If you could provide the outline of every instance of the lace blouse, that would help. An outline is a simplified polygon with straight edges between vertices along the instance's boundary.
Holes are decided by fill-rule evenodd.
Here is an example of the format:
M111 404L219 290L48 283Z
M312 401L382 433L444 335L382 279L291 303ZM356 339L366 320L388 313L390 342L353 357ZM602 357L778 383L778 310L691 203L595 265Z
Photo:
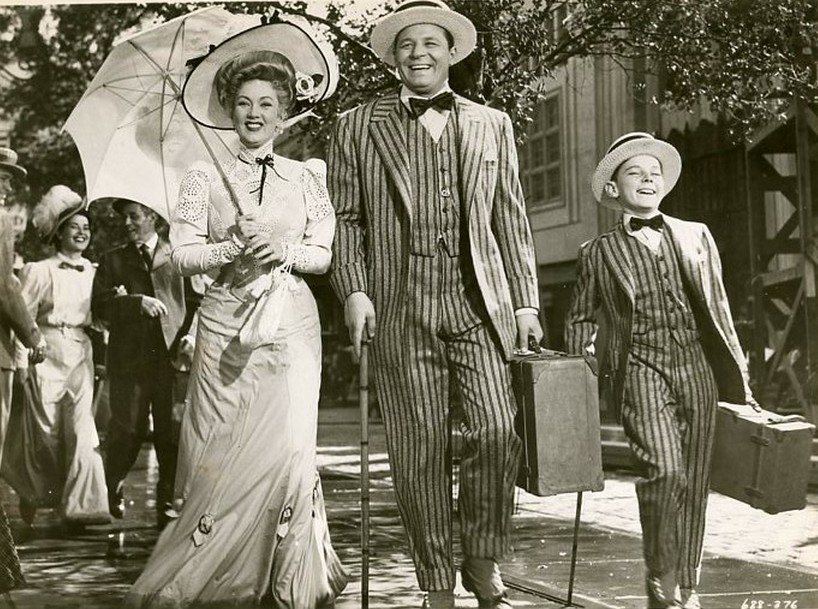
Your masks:
M331 247L335 229L335 216L326 187L326 164L318 158L300 162L273 154L271 142L254 151L241 147L237 156L223 170L237 197L242 211L247 214L254 214L262 229L280 240L286 264L299 273L322 273L328 270L331 258ZM187 276L199 273L215 274L219 268L236 260L249 258L249 254L242 254L242 246L237 237L236 218L237 212L222 178L214 164L196 163L186 173L181 182L179 199L171 224L172 261L180 272ZM260 162L266 157L271 160L266 167Z

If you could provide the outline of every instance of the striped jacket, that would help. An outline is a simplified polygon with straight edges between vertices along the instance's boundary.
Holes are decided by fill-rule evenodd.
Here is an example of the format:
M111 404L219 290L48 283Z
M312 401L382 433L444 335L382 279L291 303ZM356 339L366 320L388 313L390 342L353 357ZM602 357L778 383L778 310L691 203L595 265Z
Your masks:
M592 343L599 363L599 377L604 395L610 389L614 411L619 413L632 336L634 293L633 262L629 257L623 240L630 238L619 221L613 229L584 244L580 249L577 270L578 278L566 324L566 345L571 353L586 353ZM720 400L735 403L745 403L750 394L746 361L736 334L723 282L720 257L710 231L704 224L685 221L665 215L665 238L670 238L677 254L683 279L688 290L704 349L717 381Z
M425 202L415 201L412 196L408 153L399 105L399 94L395 92L352 110L340 118L329 147L328 155L330 196L336 209L337 225L331 280L334 289L342 302L351 292L364 291L373 301L378 318L378 333L373 346L382 341L385 348L396 348L401 344L406 298L406 276L409 260L409 237L414 207ZM455 95L454 112L458 113L459 129L458 136L460 187L469 249L481 294L506 356L511 356L516 338L515 309L539 306L533 243L525 211L511 122L506 114Z

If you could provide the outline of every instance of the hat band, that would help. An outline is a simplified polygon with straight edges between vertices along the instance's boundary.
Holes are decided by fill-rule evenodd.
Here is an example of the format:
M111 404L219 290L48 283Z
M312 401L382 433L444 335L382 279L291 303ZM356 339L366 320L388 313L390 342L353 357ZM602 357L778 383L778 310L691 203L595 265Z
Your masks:
M418 0L414 2L410 2L406 3L399 7L394 10L394 14L408 9L426 7L442 9L439 3L427 0Z
M641 139L649 140L654 139L641 134L633 134L635 135L627 136L622 138L616 142L607 150L606 155L609 154L621 146L626 143L634 140Z

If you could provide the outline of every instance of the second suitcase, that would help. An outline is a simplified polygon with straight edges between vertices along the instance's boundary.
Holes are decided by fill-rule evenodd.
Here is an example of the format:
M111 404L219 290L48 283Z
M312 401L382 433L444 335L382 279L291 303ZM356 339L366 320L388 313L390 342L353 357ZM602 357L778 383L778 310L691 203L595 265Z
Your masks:
M717 415L711 481L711 489L727 495L771 514L805 508L814 426L806 422L764 411L757 413L748 406L719 403Z

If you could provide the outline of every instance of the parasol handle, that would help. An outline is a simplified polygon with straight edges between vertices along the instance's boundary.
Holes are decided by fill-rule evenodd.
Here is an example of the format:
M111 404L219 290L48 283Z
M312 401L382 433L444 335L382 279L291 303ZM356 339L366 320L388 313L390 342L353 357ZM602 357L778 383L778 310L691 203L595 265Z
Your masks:
M244 213L242 209L237 195L227 177L210 144L206 139L199 123L194 120L192 122L202 142L211 158L228 193L230 200L234 207L237 214L242 215Z

